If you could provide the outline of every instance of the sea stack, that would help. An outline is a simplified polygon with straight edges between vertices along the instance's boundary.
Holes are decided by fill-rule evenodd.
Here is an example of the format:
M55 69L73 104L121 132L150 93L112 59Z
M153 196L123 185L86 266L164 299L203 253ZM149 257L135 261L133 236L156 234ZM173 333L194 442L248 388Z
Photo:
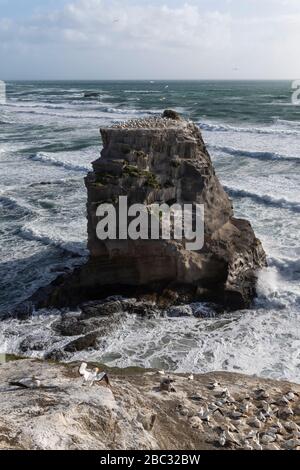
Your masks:
M63 277L56 281L47 294L48 298L46 304L58 307L83 301L100 299L110 294L153 295L158 301L162 299L177 303L182 300L213 301L232 309L248 308L255 296L257 275L260 269L266 266L266 255L249 222L235 218L231 201L220 183L199 129L194 123L182 119L176 112L168 110L162 117L136 120L101 129L103 148L100 158L93 163L93 170L85 179L88 195L87 211L88 215L88 244L90 259L86 265L78 269L70 276ZM96 230L99 219L96 214L98 206L105 203L118 204L119 196L127 196L129 204L142 204L147 207L154 203L204 204L205 210L205 220L204 247L198 251L188 251L183 240L108 240L102 241L97 238ZM41 306L45 305L40 292L37 298Z

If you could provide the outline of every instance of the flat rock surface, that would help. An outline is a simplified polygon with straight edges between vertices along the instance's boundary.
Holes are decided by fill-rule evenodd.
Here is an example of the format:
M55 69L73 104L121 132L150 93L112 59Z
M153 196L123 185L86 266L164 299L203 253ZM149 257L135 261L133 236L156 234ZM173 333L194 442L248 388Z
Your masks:
M135 449L149 450L170 449L182 450L229 449L300 449L300 385L293 384L228 373L213 373L191 377L173 374L165 375L161 372L133 369L108 371L111 385L103 383L91 387L83 386L82 378L78 372L78 364L65 365L25 359L0 365L0 449L90 450ZM41 389L24 389L11 386L9 382L33 376L41 381Z

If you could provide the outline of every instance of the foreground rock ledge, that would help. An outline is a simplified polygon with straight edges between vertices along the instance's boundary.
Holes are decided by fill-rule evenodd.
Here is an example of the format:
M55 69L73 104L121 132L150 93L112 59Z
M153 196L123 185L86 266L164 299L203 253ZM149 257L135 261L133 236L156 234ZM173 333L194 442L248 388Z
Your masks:
M158 372L131 369L110 371L111 389L105 385L84 388L78 373L78 364L65 365L28 360L21 360L0 365L0 449L87 450L151 450L260 449L300 449L299 431L300 417L300 386L293 384L228 373L215 373L195 376L192 381L185 375L171 375L173 391L159 391L161 376ZM52 390L42 389L9 391L8 381L26 376L35 376L41 380L43 385L57 387ZM216 381L221 383L220 390L229 389L221 398L219 387L212 390L211 383ZM205 406L209 407L209 420L202 419ZM223 447L220 442L225 434L226 441Z
M191 122L181 119L175 112L166 111L162 117L131 121L124 124L101 130L104 147L100 158L93 163L93 170L85 180L88 193L88 246L90 253L90 261L71 275L61 277L48 288L40 290L31 300L39 307L56 307L73 306L83 301L100 299L108 295L122 294L134 296L151 294L175 303L178 299L212 301L233 309L247 308L254 298L258 270L266 266L266 257L260 241L256 237L249 222L234 218L232 203L216 176L210 157L198 127ZM96 237L96 228L99 221L96 214L99 204L112 203L118 207L119 196L127 196L129 205L137 203L147 207L155 203L203 204L205 208L205 244L202 250L195 252L186 250L185 241L171 240L109 240L102 242Z

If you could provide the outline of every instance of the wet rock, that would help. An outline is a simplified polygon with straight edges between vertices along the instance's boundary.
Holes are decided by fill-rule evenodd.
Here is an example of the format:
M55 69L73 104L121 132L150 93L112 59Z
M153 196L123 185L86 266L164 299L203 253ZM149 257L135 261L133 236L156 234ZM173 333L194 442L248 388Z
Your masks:
M69 337L82 335L82 334L86 333L86 324L78 319L79 318L62 318L53 323L51 327L55 332L64 337Z
M54 348L44 354L44 359L47 360L57 362L61 362L69 357L63 349L56 349Z
M27 302L23 302L14 309L12 313L12 316L21 320L24 320L31 317L34 311L34 304L30 301L25 301Z
M72 353L89 349L90 348L95 348L96 346L97 341L99 333L97 332L93 332L88 334L87 334L69 343L64 349L67 352Z
M87 318L97 317L102 316L111 316L117 313L123 312L123 304L120 300L115 301L111 301L102 301L92 302L86 303L81 306L82 313L82 317Z
M84 92L84 98L96 98L100 96L100 93L98 92Z
M26 353L30 351L43 351L47 349L48 347L48 342L40 338L40 336L29 335L20 343L19 348L20 352L22 353Z
M193 311L191 307L192 306L174 306L176 307L172 307L166 311L167 316L175 318L178 317L189 317L193 316Z

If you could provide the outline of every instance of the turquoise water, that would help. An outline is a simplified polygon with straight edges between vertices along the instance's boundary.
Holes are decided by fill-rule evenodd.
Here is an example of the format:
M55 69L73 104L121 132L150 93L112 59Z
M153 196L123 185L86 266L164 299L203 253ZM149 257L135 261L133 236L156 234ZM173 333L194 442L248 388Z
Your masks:
M86 256L86 192L82 180L101 150L99 127L141 116L158 115L166 108L173 108L198 124L210 151L219 177L233 199L236 215L250 219L268 254L270 268L260 275L259 297L253 309L226 317L222 320L167 319L151 322L128 318L108 340L105 350L91 352L91 356L115 365L163 366L170 369L202 371L219 369L236 370L268 376L300 380L300 330L299 326L300 278L299 218L300 212L299 170L300 160L300 107L291 104L291 82L146 82L7 82L7 105L0 105L0 310L6 311L70 267L83 262ZM47 338L49 348L55 339L48 327L53 319L47 311L43 316L35 318L26 323L3 321L0 326L0 352L19 353L19 344L29 332ZM84 93L90 91L100 93L96 98L84 98Z

